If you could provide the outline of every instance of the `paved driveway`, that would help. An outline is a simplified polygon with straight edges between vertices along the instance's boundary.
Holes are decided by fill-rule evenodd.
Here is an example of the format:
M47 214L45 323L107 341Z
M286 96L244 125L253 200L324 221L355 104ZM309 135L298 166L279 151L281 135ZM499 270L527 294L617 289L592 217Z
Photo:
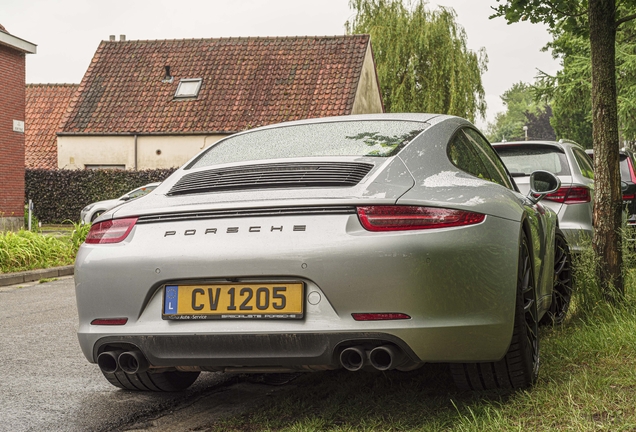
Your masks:
M204 373L191 388L182 393L162 394L129 392L117 389L106 382L96 365L88 363L81 352L76 337L76 309L72 277L64 277L59 280L43 284L28 284L23 287L0 287L0 431L104 431L118 429L125 425L141 424L150 427L154 422L148 423L147 419L160 417L202 400L212 400L220 392L229 396L235 386L221 385L233 377L220 374Z

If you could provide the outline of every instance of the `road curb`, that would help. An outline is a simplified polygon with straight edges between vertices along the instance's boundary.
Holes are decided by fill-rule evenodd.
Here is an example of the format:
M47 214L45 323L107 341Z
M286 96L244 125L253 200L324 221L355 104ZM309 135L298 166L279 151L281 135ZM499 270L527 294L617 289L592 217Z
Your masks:
M46 269L40 269L14 273L0 274L0 287L41 280L47 278L55 278L63 276L74 275L74 266L70 265L68 266L57 267Z

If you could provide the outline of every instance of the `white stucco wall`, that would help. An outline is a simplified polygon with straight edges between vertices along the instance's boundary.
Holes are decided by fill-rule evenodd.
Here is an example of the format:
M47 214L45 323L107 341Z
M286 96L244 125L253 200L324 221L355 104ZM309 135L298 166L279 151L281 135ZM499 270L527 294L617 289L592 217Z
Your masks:
M374 62L371 49L371 44L368 44L365 56L362 73L359 81L351 114L384 113Z
M84 169L86 165L124 165L126 169L146 169L178 167L182 165L203 149L228 135L184 135L162 136L151 135L137 136L137 160L135 164L135 136L126 136L58 136L58 167L62 169Z

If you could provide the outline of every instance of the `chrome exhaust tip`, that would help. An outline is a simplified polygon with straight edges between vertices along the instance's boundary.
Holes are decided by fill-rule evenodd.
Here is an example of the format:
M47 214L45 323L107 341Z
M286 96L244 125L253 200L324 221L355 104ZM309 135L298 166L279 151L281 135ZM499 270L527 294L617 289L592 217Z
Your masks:
M342 366L346 369L350 371L357 371L363 368L366 362L366 353L364 349L360 347L350 347L343 350L340 354L340 362Z
M394 369L405 364L407 359L403 352L396 347L391 345L385 345L374 348L369 354L369 360L372 366L378 370L382 371Z
M105 351L98 355L97 359L97 363L101 370L106 373L114 373L120 370L118 359L122 351Z
M118 362L120 367L125 373L130 374L135 374L144 372L149 369L149 364L144 355L139 351L128 351L120 354L118 358Z

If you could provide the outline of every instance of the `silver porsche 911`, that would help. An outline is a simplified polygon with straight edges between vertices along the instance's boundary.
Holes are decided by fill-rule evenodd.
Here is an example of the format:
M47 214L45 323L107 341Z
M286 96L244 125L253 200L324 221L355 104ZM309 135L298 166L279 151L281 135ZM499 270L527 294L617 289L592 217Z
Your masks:
M544 170L532 173L530 195L520 195L508 172L489 144L470 122L453 116L426 114L384 114L307 120L264 127L229 136L203 151L146 196L106 212L96 220L76 259L75 274L80 346L88 360L97 364L112 385L129 390L172 391L189 387L202 371L256 373L330 370L412 370L428 362L447 362L458 386L466 389L521 388L534 384L539 364L538 324L565 314L571 285L569 253L553 212L539 203L540 198L559 189L559 179Z

